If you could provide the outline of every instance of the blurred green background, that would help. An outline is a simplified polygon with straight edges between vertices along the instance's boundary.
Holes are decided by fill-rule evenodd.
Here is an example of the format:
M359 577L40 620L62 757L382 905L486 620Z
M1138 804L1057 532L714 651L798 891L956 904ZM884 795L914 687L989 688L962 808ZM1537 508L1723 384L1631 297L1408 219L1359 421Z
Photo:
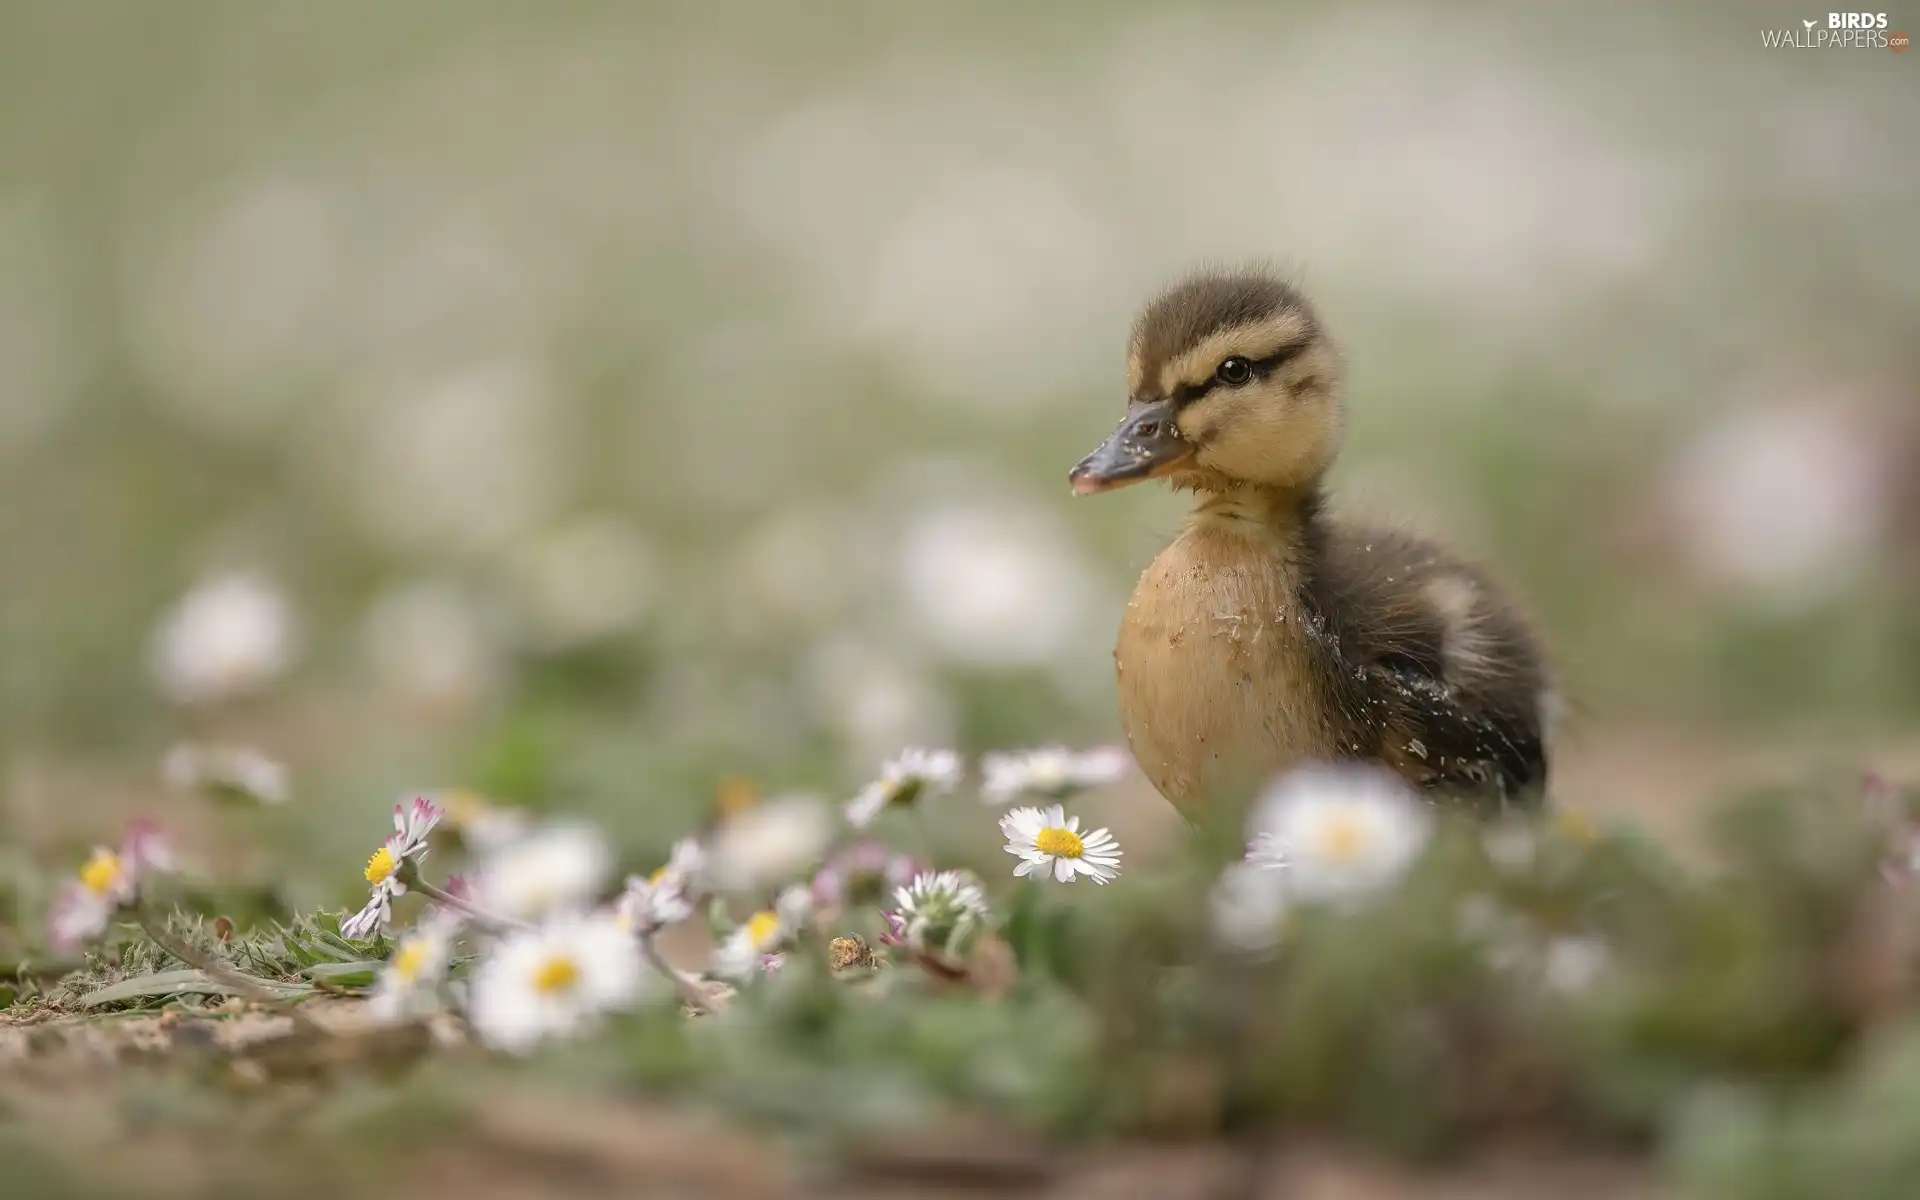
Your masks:
M1251 5L333 3L0 3L0 829L17 855L63 853L162 799L156 763L181 738L255 747L292 766L296 802L263 818L273 839L301 842L317 894L341 901L396 792L460 784L523 803L597 813L631 850L663 846L731 774L843 796L903 742L986 748L1115 737L1110 639L1134 576L1176 527L1184 501L1146 488L1074 503L1064 472L1118 417L1126 323L1154 286L1200 263L1265 258L1293 266L1351 356L1352 437L1335 478L1339 507L1443 534L1487 559L1539 615L1575 701L1574 780L1647 769L1644 743L1810 747L1909 745L1920 700L1920 237L1920 56L1762 49L1761 32L1805 15L1781 6Z

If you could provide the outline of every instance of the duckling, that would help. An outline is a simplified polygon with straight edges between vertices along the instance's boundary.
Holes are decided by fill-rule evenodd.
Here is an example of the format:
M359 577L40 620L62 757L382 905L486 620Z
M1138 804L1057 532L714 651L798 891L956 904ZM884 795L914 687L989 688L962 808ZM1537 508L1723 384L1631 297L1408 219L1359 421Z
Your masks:
M1361 760L1382 764L1428 795L1483 813L1539 801L1546 783L1545 726L1556 701L1540 647L1525 621L1482 571L1430 541L1398 530L1357 527L1332 519L1323 508L1323 482L1342 441L1344 363L1309 303L1292 285L1261 269L1189 277L1151 300L1133 328L1128 348L1129 412L1110 437L1070 471L1071 487L1082 496L1157 478L1199 497L1180 534L1147 566L1125 611L1115 651L1122 724L1145 777L1192 822L1290 766L1308 761Z

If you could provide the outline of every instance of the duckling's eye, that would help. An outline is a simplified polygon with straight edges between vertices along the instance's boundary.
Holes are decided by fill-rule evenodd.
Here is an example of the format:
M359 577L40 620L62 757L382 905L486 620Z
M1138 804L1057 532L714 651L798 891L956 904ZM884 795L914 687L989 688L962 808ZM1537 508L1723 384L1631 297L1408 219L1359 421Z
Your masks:
M1216 381L1229 386L1240 386L1249 381L1253 373L1253 366L1249 360L1240 356L1231 356L1222 361L1216 371Z

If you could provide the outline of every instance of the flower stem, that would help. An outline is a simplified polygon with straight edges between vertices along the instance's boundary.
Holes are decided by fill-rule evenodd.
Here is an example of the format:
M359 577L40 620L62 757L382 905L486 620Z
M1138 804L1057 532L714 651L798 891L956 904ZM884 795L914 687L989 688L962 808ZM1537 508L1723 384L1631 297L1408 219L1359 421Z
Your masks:
M674 985L677 993L683 1002L706 1014L717 1012L720 1006L716 998L700 981L670 965L659 952L654 943L654 934L642 934L638 939L643 953L649 964L668 978Z
M924 807L916 806L912 811L914 828L916 832L922 859L927 865L939 862L939 856L936 852L934 833Z
M412 872L406 883L437 903L461 913L476 924L492 932L508 930L522 930L532 928L530 923L483 912L470 903L419 877L418 872Z

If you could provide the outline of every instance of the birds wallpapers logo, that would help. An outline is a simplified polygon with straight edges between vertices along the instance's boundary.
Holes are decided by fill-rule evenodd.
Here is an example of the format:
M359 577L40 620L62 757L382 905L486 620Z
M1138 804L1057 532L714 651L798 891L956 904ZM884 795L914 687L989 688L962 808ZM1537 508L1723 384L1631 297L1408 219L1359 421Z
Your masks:
M1910 40L1904 32L1888 29L1888 13L1836 13L1828 13L1823 23L1820 17L1799 19L1803 30L1797 32L1788 27L1762 29L1761 36L1763 47L1774 49L1881 48L1901 53L1910 48Z

